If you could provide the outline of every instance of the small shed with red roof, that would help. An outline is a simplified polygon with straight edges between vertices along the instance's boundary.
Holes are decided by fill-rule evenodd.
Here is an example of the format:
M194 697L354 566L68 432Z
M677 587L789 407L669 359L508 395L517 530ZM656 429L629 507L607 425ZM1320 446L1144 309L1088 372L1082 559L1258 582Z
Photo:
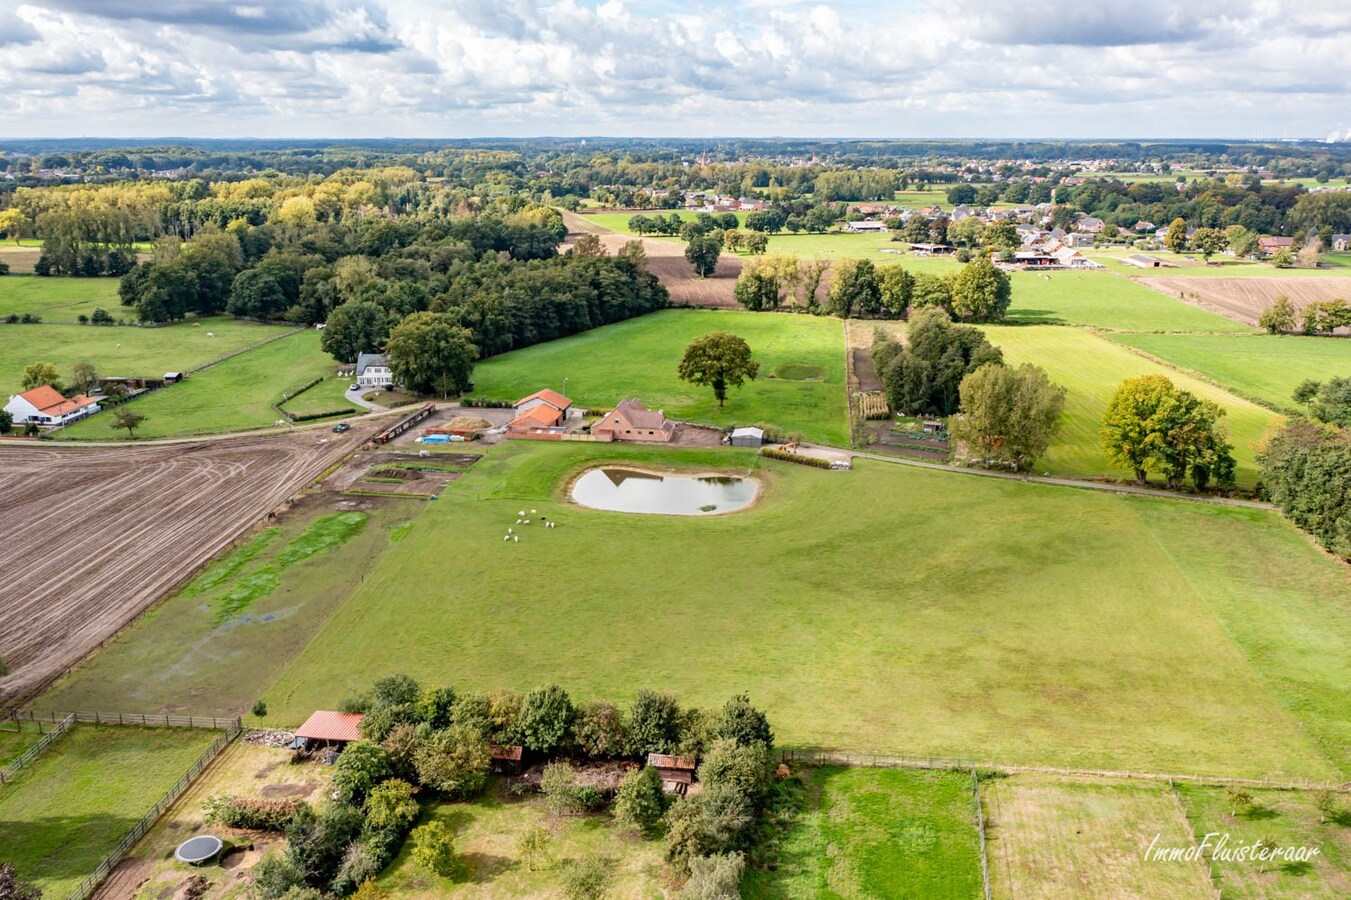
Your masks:
M315 711L295 733L295 737L305 739L307 744L311 742L341 746L361 738L359 727L364 718L364 714L329 711Z

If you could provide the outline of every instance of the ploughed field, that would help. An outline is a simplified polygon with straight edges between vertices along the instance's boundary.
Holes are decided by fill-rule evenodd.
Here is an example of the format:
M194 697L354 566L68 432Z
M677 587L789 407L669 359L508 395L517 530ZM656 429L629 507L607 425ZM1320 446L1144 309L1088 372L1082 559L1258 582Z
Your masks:
M1140 282L1162 293L1250 325L1256 325L1261 314L1281 295L1287 296L1295 307L1301 310L1311 302L1338 299L1351 299L1351 277L1295 277L1281 276L1215 277L1197 278L1180 276L1141 278Z
M7 521L23 525L9 529L0 547L0 570L6 574L0 597L0 653L12 672L0 681L5 693L23 695L61 673L264 515L372 434L377 426L366 423L339 437L326 429L204 443L72 450L42 446L0 446L0 489Z

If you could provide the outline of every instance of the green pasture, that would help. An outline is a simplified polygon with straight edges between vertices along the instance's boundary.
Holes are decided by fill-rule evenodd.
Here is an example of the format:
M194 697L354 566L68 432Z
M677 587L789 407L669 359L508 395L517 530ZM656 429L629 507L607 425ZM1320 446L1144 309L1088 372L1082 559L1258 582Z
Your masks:
M580 216L585 221L591 222L600 227L622 234L638 235L628 227L629 220L636 215L644 215L650 218L658 217L667 218L673 213L678 215L682 221L695 221L700 213L681 210L667 210L666 209L636 212L612 212L588 213ZM647 237L658 238L664 237L674 240L678 240L677 236L648 234ZM746 213L737 212L738 221L744 223ZM712 215L722 215L722 213L716 213Z
M1250 333L1252 329L1248 326L1164 295L1127 279L1102 271L1059 271L1051 273L1012 272L1012 304L1008 312L1009 320L1017 324L1066 324L1127 331L1193 331Z
M1251 487L1257 479L1254 448L1274 422L1277 414L1225 390L1152 361L1085 330L1047 326L982 326L991 341L1003 350L1009 364L1032 363L1044 368L1052 381L1068 389L1061 430L1039 466L1053 473L1087 477L1107 476L1123 479L1133 479L1133 473L1108 465L1100 441L1101 418L1114 391L1126 379L1148 374L1164 374L1177 386L1220 404L1227 411L1224 419L1238 464L1237 476L1240 486Z
M478 364L474 371L475 396L511 401L545 387L564 391L580 406L609 407L625 398L638 397L649 409L663 408L670 418L724 426L771 423L790 432L801 432L810 439L840 445L848 444L849 432L845 391L843 327L839 320L798 315L714 310L667 310L491 358ZM690 340L713 331L727 331L745 338L760 364L760 376L740 389L730 389L726 407L719 410L711 389L679 381L676 369ZM782 366L810 366L823 372L817 380L797 381L775 376Z
M901 207L912 208L927 207L936 204L950 210L952 206L947 199L946 187L941 189L909 190L896 191L893 202Z
M7 765L41 739L42 735L38 725L34 723L23 723L11 721L0 724L0 767ZM47 730L47 726L42 726L43 731Z
M14 274L0 277L0 318L13 314L21 315L28 313L38 316L48 323L77 323L79 314L90 315L101 306L115 318L135 320L134 312L121 306L117 291L121 280L117 278L64 278Z
M1351 637L1351 577L1272 512L1115 495L936 472L859 459L851 472L830 472L766 460L734 450L681 451L633 446L519 443L497 447L421 514L268 692L269 723L292 724L398 670L428 683L475 690L526 689L556 680L578 696L627 701L641 686L669 690L691 704L712 707L740 690L768 710L781 743L1069 766L1324 777L1351 769L1349 662L1340 650ZM725 516L691 518L621 514L578 508L564 494L568 478L591 465L620 461L652 468L754 474L763 480L763 497L752 509ZM520 543L501 539L524 507L558 523L554 530L520 525ZM623 589L597 589L617 572L624 572Z
M80 883L219 735L211 730L79 725L60 737L11 783L0 787L0 844L6 861L14 865L20 877L34 883L48 897L64 897Z
M756 900L829 897L844 898L978 898L983 897L980 850L972 796L972 776L963 772L824 767L803 769L799 774L805 786L804 809L778 839L774 870L751 869L742 883L742 896Z
M1243 395L1282 408L1299 408L1290 397L1295 387L1306 379L1323 380L1333 377L1351 377L1351 341L1339 338L1289 335L1121 334L1112 336L1113 340L1148 353L1174 366L1194 372L1234 389Z
M1249 790L1254 802L1250 808L1235 810L1224 788L1179 784L1176 791L1198 841L1209 833L1211 849L1222 835L1228 835L1228 851L1260 840L1278 847L1307 847L1319 850L1311 859L1265 863L1207 857L1212 879L1224 897L1278 900L1314 897L1351 897L1351 797L1340 795L1333 817L1324 817L1316 807L1314 792L1298 791Z
M288 335L194 374L182 383L171 385L133 402L135 410L147 418L135 433L137 438L169 437L246 430L272 426L281 416L273 407L286 391L298 389L313 378L332 374L335 363L320 348L319 333L309 330ZM111 440L120 436L111 430L112 416L103 412L62 429L62 438L76 440Z
M286 412L294 416L315 415L345 410L354 413L362 411L348 400L346 392L348 387L352 382L350 378L329 374L320 383L285 401L281 405Z
M0 325L0 391L20 392L23 368L32 363L41 361L53 363L64 379L70 379L75 363L90 361L101 376L123 376L160 377L167 371L187 371L225 355L265 341L284 332L282 328L221 317L155 328L79 325Z

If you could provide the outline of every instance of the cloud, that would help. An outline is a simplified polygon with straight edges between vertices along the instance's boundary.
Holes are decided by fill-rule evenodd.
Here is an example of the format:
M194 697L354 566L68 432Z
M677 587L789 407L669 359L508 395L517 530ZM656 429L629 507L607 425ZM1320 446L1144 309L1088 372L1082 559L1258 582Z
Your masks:
M1333 75L1343 67L1351 13L1324 9L1317 17L1273 0L1139 0L1133 5L1078 4L1031 15L996 0L921 0L901 5L873 0L831 3L791 0L691 3L673 0L251 0L28 0L13 14L0 13L0 89L14 104L0 110L0 126L32 133L419 136L506 134L760 134L878 136L1253 136L1285 132L1323 135L1345 125L1330 115L1346 107L1351 91ZM65 98L59 108L43 100L55 93Z

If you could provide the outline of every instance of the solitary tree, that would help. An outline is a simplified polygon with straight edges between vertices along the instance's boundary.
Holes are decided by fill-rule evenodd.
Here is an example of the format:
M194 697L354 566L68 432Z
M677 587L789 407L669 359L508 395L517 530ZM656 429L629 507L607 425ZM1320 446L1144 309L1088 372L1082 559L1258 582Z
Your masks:
M1192 242L1194 249L1200 252L1204 260L1208 262L1211 256L1224 250L1228 247L1228 239L1224 231L1216 228L1200 228L1194 233Z
M1227 789L1226 795L1231 809L1231 815L1237 815L1241 812L1245 812L1251 809L1254 803L1254 799L1251 793L1239 786L1232 786Z
M1337 807L1337 799L1335 794L1329 790L1321 790L1315 796L1315 807L1320 811L1320 824L1326 822L1327 818L1335 814Z
M723 332L714 332L695 339L689 344L678 367L679 378L693 384L711 386L720 408L724 407L728 386L741 387L747 379L756 379L760 365L752 359L751 349L743 338Z
M145 421L146 416L137 412L129 406L123 405L114 410L113 421L110 426L114 430L125 428L129 431L129 437L134 438L134 431Z
M988 322L1002 320L1011 302L1011 281L1009 275L996 267L985 256L966 264L953 280L951 290L951 307L954 318L966 321Z
M685 258L693 265L696 276L702 278L708 278L714 275L721 250L719 243L714 239L701 234L692 238L685 249Z
M1170 223L1163 241L1167 249L1175 253L1182 253L1188 246L1187 223L1181 218L1176 218Z
M60 376L55 366L48 362L36 362L25 367L22 377L22 387L27 390L43 386L51 386L59 391L61 387Z
M1292 399L1297 403L1304 405L1307 410L1312 402L1317 396L1321 387L1321 382L1311 379L1305 379L1297 386L1292 394Z

